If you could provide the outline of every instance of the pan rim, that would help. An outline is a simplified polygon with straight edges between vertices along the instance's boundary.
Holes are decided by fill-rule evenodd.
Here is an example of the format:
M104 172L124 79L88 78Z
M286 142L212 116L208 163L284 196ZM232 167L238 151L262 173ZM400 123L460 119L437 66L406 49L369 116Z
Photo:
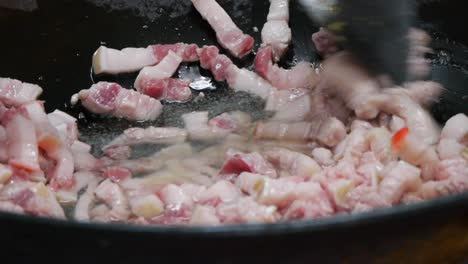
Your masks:
M181 236L202 237L221 237L225 236L234 237L271 236L293 235L299 233L308 233L324 231L328 229L334 229L356 227L374 224L391 219L398 219L411 218L415 215L434 212L441 208L446 210L450 207L459 208L464 205L468 205L468 192L458 194L445 196L433 200L429 200L407 205L401 205L354 214L335 215L319 219L304 220L272 223L268 224L227 224L215 226L175 226L153 225L143 225L120 223L83 222L67 219L57 219L46 217L18 214L6 212L0 212L0 220L9 220L28 225L34 224L44 226L49 225L58 228L81 229L89 231L106 231L116 233L131 233L135 234Z

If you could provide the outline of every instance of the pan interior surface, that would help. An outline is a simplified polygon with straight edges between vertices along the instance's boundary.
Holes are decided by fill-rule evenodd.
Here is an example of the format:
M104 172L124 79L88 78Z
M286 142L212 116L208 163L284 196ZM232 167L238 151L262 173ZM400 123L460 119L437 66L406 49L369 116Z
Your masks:
M215 83L216 90L203 91L206 97L196 102L166 104L162 116L154 122L135 123L119 119L97 117L85 111L80 107L71 107L69 103L71 95L82 89L87 89L95 82L102 80L115 81L126 87L131 87L136 74L127 74L116 76L94 76L91 70L91 58L95 50L101 45L119 49L126 47L145 47L152 44L183 42L204 45L218 45L214 34L207 24L190 5L190 1L151 1L97 0L75 1L71 0L55 1L39 0L37 9L31 11L15 10L0 8L0 31L4 36L8 36L8 41L0 41L0 47L3 52L0 73L2 77L9 77L37 84L45 89L41 99L46 101L47 111L59 109L69 112L79 119L80 139L92 145L94 153L99 154L100 148L127 128L137 126L182 126L180 116L184 113L195 111L208 111L213 116L227 111L240 110L250 113L254 119L262 119L268 115L263 111L264 103L261 99L242 93L234 93L223 83ZM448 36L441 33L437 25L427 24L423 21L420 26L432 33L435 53L430 56L433 66L430 78L443 84L446 88L440 101L435 104L432 111L438 122L443 123L454 114L461 113L468 114L468 49L461 44L453 43ZM291 5L291 26L293 33L292 47L280 64L289 67L302 60L318 63L319 59L310 40L311 33L318 31L318 25L311 25L305 14L301 12L297 6ZM255 51L260 43L260 32L268 11L269 1L227 0L219 0L220 3L244 32L253 36L256 41ZM254 54L241 61L235 61L238 66L251 67ZM156 150L153 146L141 149L141 155L145 155ZM210 73L200 70L201 75L211 78ZM182 65L182 70L197 65Z

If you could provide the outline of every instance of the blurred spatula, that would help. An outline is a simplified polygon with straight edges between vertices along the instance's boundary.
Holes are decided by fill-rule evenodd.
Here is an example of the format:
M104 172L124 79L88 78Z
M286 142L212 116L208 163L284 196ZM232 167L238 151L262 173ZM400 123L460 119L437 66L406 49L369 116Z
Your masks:
M408 79L407 64L409 47L408 32L413 19L414 9L412 0L300 0L309 16L326 28L334 33L342 46L351 51L373 73L377 75L386 75L391 78L395 84L400 84Z

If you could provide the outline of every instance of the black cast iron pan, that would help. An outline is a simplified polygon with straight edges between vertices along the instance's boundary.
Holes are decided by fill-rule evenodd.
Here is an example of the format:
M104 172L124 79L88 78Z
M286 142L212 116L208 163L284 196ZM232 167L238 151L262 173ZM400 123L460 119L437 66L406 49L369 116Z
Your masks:
M0 213L1 259L11 263L42 259L47 261L69 263L96 263L100 261L123 263L165 263L177 261L192 263L460 263L468 260L468 193L409 206L403 206L356 215L339 216L315 221L305 221L265 225L246 225L209 228L149 227L109 224L87 224ZM114 80L129 87L136 75L106 76L93 76L90 69L92 52L102 43L114 48L123 48L129 46L144 46L155 43L194 42L198 44L216 44L214 33L191 7L189 0L98 0L64 1L40 0L35 11L22 11L0 8L0 75L38 84L45 88L43 96L48 111L58 108L78 116L82 140L93 143L97 154L100 146L130 126L148 126L144 123L131 123L120 120L95 117L78 108L70 108L68 104L71 95L99 80ZM464 14L462 1L425 1L420 8L420 26L430 31L435 39L433 45L436 51L431 57L434 63L431 78L444 84L447 89L440 100L431 111L441 124L456 113L468 113L468 49L462 44L468 44L468 35L462 23ZM206 100L196 103L166 105L162 116L155 125L180 125L180 114L196 110L209 110L211 115L237 109L252 113L256 119L262 117L263 102L245 94L233 94L221 83L216 83L217 90L206 92ZM219 0L238 25L260 43L260 33L253 28L261 29L268 11L268 1L240 0L235 1ZM310 24L305 15L292 3L291 24L293 32L293 47L281 64L288 67L298 60L318 61L309 37L319 28ZM252 56L242 61L235 61L240 65L251 66Z

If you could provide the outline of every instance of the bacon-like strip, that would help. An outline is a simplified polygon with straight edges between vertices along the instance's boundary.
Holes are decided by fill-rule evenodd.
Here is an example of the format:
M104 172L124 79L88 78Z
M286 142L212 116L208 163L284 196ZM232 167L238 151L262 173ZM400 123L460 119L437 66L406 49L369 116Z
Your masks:
M317 82L317 77L314 69L310 65L309 63L301 62L289 70L282 69L277 65L272 63L273 57L273 48L270 46L266 46L259 49L256 56L254 64L256 72L261 76L267 80L274 86L279 89L305 88L307 89L313 87Z
M311 123L307 122L285 123L272 121L268 122L259 122L256 127L255 136L260 139L292 140L293 141L309 141L316 140L321 143L328 146L336 146L346 135L346 129L341 121L340 121L335 118L329 118L322 122L315 122Z
M288 24L289 18L289 0L270 0L270 6L269 13L267 17L267 22L265 23L261 33L262 39L262 45L268 46L268 45L272 47L274 61L279 61L280 59L286 51L291 41L292 36L290 28Z
M155 144L172 144L181 143L185 141L188 135L187 131L183 129L172 127L155 127L151 126L146 128L140 128L136 127L125 130L122 135L117 137L103 148L106 149L118 146L128 145L128 146L146 143Z
M151 79L164 79L169 78L174 75L182 61L182 57L178 55L172 51L169 51L166 57L163 58L157 65L153 66L147 66L142 69L138 75L135 81L134 86L137 91L141 92L146 94L142 86L142 82L146 82Z
M119 84L106 82L100 82L93 85L90 89L82 90L77 94L72 97L72 104L75 104L79 100L81 100L84 107L96 114L109 115L126 118L130 120L144 121L145 120L154 120L161 114L162 106L159 101L146 95L141 94L135 91L122 88Z
M93 70L95 74L99 74L103 73L110 74L115 74L138 71L145 67L157 64L167 55L169 51L173 51L184 59L184 61L190 62L199 60L196 52L197 46L196 44L175 43L177 44L161 44L151 45L145 48L134 48L130 47L119 50L108 48L104 46L100 46L93 55Z
M223 8L214 0L191 0L194 6L201 15L210 25L216 33L218 41L222 47L226 49L234 56L240 58L244 57L252 51L254 40L251 36L243 33L235 24Z
M22 82L18 80L7 78L0 78L0 103L4 104L8 107L15 106L19 106L25 103L30 102L36 100L43 91L41 87L37 85L28 83Z
M142 69L136 79L134 85L137 91L159 100L178 101L187 101L191 96L191 91L189 87L190 81L170 78L174 75L183 59L178 55L172 51L169 51L167 55L160 63L155 66L150 67L148 66Z

